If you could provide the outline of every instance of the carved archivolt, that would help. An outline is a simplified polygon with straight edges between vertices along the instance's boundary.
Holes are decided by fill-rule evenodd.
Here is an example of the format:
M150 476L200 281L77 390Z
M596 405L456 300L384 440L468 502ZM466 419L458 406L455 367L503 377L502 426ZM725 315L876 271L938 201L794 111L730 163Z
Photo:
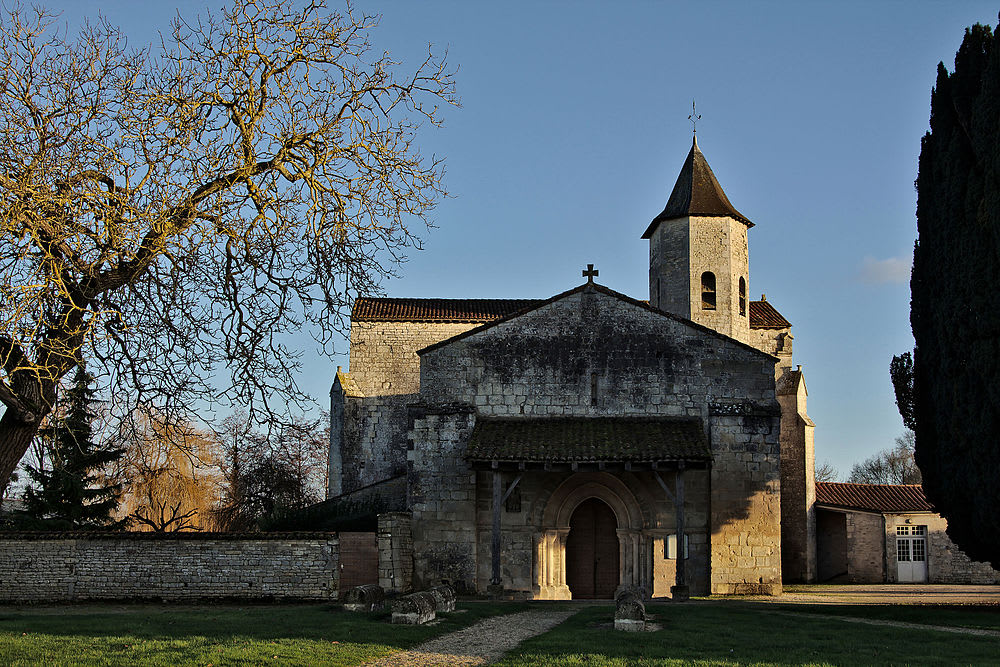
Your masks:
M533 572L534 594L537 599L570 599L572 595L566 583L566 568L565 547L573 512L585 500L596 498L606 503L613 511L617 519L620 554L620 586L643 586L646 578L643 559L642 514L639 502L622 480L608 473L576 473L566 479L552 494L548 500L542 516L541 531L535 534L534 548L535 552Z

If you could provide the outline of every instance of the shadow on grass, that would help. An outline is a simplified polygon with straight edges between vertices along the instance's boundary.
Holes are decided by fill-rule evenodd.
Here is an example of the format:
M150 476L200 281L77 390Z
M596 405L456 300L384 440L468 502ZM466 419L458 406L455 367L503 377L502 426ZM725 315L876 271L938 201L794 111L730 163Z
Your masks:
M505 658L501 665L586 665L674 664L735 665L760 663L781 665L936 664L997 664L996 639L921 630L865 625L816 617L769 613L770 604L757 607L695 603L688 605L649 605L648 611L662 627L660 631L643 633L616 632L609 626L614 613L611 607L587 608L552 631L528 640Z
M386 611L369 614L345 613L339 605L326 604L222 606L118 605L91 605L84 607L48 608L36 611L30 608L0 610L0 633L67 634L97 637L117 637L127 635L142 639L170 640L191 636L222 640L238 637L260 640L295 639L326 639L376 641L390 647L407 648L426 639L462 628L486 617L522 611L532 607L519 603L492 604L486 603L462 604L458 613L439 614L437 622L423 626L393 625L389 623L390 613Z
M441 614L432 626L390 625L388 612L369 614L346 613L337 605L246 606L187 606L179 608L163 605L100 605L60 608L0 610L0 664L215 664L252 663L277 660L284 664L309 664L354 665L411 647L436 636L460 629L486 617L525 610L526 604L464 604L457 613Z

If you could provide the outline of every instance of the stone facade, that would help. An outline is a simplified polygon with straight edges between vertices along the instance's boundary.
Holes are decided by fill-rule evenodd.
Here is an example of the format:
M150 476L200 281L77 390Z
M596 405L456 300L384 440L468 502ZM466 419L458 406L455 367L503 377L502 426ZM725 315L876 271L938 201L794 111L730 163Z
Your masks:
M335 496L406 473L406 459L407 405L415 401L419 393L419 359L416 354L417 350L472 328L476 323L369 322L352 322L350 338L351 360L350 374L338 373L331 391L331 486L328 495Z
M339 542L336 534L273 534L253 535L199 533L195 534L115 533L0 533L0 602L54 602L96 600L155 600L174 601L242 599L249 600L329 600L338 597Z
M485 304L466 307L428 303L484 300L361 299L367 304L352 314L350 372L337 374L331 395L331 496L406 472L408 509L412 514L413 586L419 589L446 582L462 592L485 592L495 575L508 592L524 598L563 599L572 596L567 575L571 520L577 507L595 497L614 513L619 586L640 588L646 595L667 595L675 582L679 544L685 544L687 581L692 593L780 593L783 569L796 580L813 580L816 552L808 543L815 530L810 484L814 462L812 428L805 409L804 384L780 395L775 386L788 384L793 373L791 326L770 306L771 321L755 327L751 321L747 229L753 225L730 205L695 143L665 209L642 235L650 240L649 305L590 283L544 301L518 303L515 310L485 314ZM635 468L622 457L606 467L579 450L573 463L554 467L493 460L493 470L467 459L471 438L483 420L543 421L567 418L696 420L706 443L705 464L688 468L687 459L648 462ZM502 494L517 485L500 514L500 573L493 574L494 483ZM684 536L678 536L678 514L672 497L684 480ZM712 273L714 307L703 307L703 275Z
M421 403L411 408L410 481L418 587L437 582L420 580L422 572L465 588L484 590L487 577L491 481L483 473L477 478L462 458L476 417L543 418L557 416L657 416L699 418L705 426L713 454L712 475L694 476L688 496L691 509L688 527L693 592L780 592L779 409L774 397L774 358L724 336L654 310L603 288L584 286L507 322L484 327L421 352ZM558 558L570 516L557 520L547 490L569 482L577 475L530 475L522 482L520 517L504 514L503 549L505 586L526 596L563 597L565 587ZM654 548L674 523L673 511L651 477L607 475L587 492L606 501L619 517L623 585L670 587L668 576L655 577Z
M897 526L926 526L926 558L927 584L1000 584L1000 571L994 570L989 564L971 561L946 535L947 520L937 514L926 512L904 513L879 513L825 508L817 509L819 581L858 583L898 583L897 542Z

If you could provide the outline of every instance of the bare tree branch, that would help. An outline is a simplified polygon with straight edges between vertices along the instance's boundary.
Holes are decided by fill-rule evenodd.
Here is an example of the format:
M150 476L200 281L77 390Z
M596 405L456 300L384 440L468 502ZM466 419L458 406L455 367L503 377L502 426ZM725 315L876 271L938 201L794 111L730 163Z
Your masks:
M46 10L15 7L0 26L0 401L8 408L0 420L0 477L13 470L44 415L52 408L60 379L82 360L116 399L112 409L127 424L138 405L189 417L196 406L247 406L255 423L271 422L305 400L295 383L300 357L287 340L305 327L324 348L346 327L341 311L360 293L372 293L414 247L442 190L442 161L422 157L415 142L421 124L440 125L439 104L455 104L453 72L432 53L410 73L368 41L377 17L329 10L324 0L295 5L277 0L249 0L230 10L189 22L178 18L157 49L130 50L120 30L101 19L71 37L58 30Z

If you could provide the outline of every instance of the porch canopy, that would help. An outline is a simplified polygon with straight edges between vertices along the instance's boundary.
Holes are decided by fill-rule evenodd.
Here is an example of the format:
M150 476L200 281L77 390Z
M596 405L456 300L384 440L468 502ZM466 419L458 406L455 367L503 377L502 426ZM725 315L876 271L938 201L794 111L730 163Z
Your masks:
M564 417L508 418L478 418L464 459L476 470L564 470L581 471L604 470L674 470L680 468L708 468L712 457L702 420L697 418L639 417Z

